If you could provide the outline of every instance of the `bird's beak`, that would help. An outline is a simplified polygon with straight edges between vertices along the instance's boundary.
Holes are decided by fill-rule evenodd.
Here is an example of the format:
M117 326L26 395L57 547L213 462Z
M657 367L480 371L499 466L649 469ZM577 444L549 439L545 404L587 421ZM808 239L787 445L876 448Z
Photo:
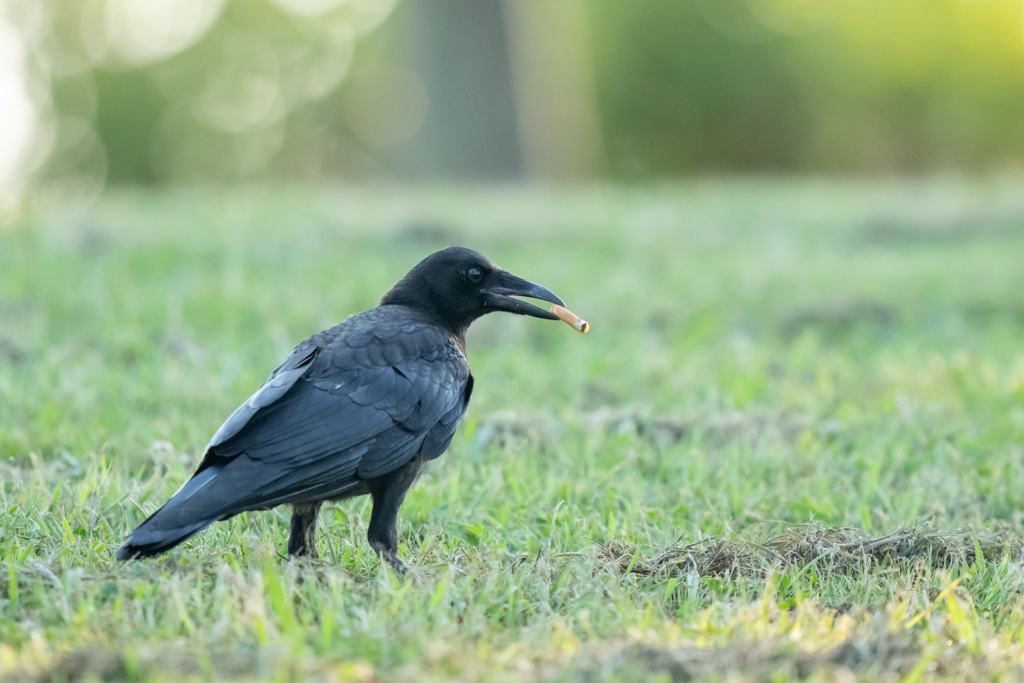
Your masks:
M557 316L544 309L510 297L517 296L528 297L545 301L564 306L562 300L552 292L544 287L520 278L503 270L498 276L497 283L484 289L485 299L485 305L494 309L517 314L552 320L559 320Z

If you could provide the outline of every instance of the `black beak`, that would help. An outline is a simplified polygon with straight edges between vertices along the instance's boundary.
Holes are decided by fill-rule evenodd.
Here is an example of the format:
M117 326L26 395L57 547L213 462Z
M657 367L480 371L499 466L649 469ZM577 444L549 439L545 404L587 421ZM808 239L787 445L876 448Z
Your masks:
M562 300L552 292L546 288L513 275L503 270L498 276L497 284L483 289L485 306L511 313L552 320L559 320L557 316L548 311L523 301L511 298L513 296L523 296L541 300L564 306Z

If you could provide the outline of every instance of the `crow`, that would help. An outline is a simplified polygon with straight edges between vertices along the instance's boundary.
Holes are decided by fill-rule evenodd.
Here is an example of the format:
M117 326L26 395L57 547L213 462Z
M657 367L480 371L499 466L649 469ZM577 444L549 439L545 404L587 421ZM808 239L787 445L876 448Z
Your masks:
M466 356L466 331L474 320L490 312L502 311L555 321L558 316L512 296L523 296L563 305L562 300L546 288L510 274L474 250L454 246L429 255L409 271L381 300L379 304L303 341L258 390L227 419L212 438L194 475L159 509L130 534L116 554L120 561L156 555L176 546L213 523L246 511L264 510L283 504L293 505L288 555L318 558L315 542L316 520L322 503L370 494L373 504L367 537L372 548L401 575L407 568L398 553L397 515L404 498L426 464L446 451L470 400L474 382Z

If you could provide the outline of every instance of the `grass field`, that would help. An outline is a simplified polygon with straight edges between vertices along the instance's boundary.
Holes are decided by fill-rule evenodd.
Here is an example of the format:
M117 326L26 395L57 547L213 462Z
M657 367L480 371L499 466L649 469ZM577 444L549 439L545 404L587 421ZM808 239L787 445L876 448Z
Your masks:
M951 178L912 182L722 181L605 190L427 189L112 192L86 210L40 208L0 231L0 679L16 681L355 680L361 681L1014 680L1024 676L1024 195L1020 177L973 182ZM364 498L325 507L316 563L284 559L289 509L247 514L217 524L162 558L121 564L112 555L127 533L181 485L217 426L303 338L368 307L421 256L454 242L479 249L510 271L550 287L593 326L585 338L559 323L494 315L470 329L469 354L477 385L472 405L448 453L429 467L401 509L402 553L416 574L403 582L380 563L364 540L370 507Z

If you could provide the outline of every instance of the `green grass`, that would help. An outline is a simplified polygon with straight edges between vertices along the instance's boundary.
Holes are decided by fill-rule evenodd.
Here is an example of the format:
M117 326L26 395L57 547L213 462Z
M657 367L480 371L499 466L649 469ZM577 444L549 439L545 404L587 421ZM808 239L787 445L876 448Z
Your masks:
M618 680L852 680L1008 679L1024 673L1024 566L1024 201L1020 178L905 182L737 181L594 190L459 189L256 189L229 193L113 191L86 210L39 208L0 229L0 675L13 680ZM379 563L364 540L370 505L364 498L326 507L320 519L320 563L285 561L288 509L242 515L214 526L160 559L121 564L112 555L124 536L188 477L211 434L299 340L368 307L419 258L451 242L477 248L516 274L547 285L592 324L585 338L561 324L495 315L477 322L468 339L477 392L450 451L428 468L401 510L402 551L417 578L402 582Z

